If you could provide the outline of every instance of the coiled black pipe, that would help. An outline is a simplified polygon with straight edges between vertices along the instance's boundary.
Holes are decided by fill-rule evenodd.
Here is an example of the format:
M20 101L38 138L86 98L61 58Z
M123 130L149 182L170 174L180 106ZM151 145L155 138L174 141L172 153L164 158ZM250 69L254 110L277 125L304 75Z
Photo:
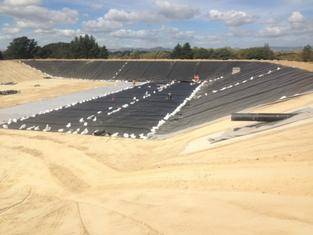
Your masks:
M283 120L291 117L297 114L293 113L234 113L232 114L231 115L231 120L234 121L250 121L267 122L271 122Z

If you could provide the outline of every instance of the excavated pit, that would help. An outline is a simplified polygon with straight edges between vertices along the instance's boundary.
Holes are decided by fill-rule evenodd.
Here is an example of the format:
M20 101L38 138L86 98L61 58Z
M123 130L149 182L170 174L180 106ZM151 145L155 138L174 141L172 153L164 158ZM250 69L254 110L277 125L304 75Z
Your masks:
M50 110L44 110L37 114L21 118L11 119L2 125L3 128L43 131L52 131L78 134L119 136L134 138L147 138L159 135L163 135L199 125L236 112L258 105L263 104L313 90L313 73L301 70L263 62L223 61L123 61L93 61L81 60L77 61L43 60L28 60L23 62L30 66L43 72L48 77L55 77L97 80L113 80L138 81L145 82L145 84L120 91L113 94L104 94L82 101ZM195 74L200 74L201 83L195 83L191 80ZM233 74L234 68L241 71Z

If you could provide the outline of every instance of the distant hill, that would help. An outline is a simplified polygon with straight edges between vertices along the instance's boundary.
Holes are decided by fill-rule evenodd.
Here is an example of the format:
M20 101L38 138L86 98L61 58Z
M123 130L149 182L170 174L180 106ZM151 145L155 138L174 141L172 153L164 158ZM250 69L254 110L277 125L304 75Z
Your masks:
M124 48L114 49L109 49L110 52L117 52L134 51L144 51L148 52L155 51L170 51L173 49L169 48L160 47L148 48L138 48L126 47L122 47ZM303 49L303 47L299 47L301 46L297 47L271 47L272 50L276 52L286 52L299 51Z
M118 52L131 51L144 51L148 52L153 51L169 51L173 49L161 47L147 48L139 48L123 47L125 48L113 49L109 49L110 52L116 52L120 51Z
M272 50L276 52L287 52L300 51L304 48L302 47L271 47Z

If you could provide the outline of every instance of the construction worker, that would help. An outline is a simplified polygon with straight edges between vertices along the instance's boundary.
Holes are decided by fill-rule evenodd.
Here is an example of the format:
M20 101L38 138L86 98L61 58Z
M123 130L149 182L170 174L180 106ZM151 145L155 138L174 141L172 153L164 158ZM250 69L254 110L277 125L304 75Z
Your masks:
M167 98L170 102L172 99L172 94L173 93L169 92Z
M198 73L196 73L193 78L193 80L194 82L199 83L200 81L200 77Z

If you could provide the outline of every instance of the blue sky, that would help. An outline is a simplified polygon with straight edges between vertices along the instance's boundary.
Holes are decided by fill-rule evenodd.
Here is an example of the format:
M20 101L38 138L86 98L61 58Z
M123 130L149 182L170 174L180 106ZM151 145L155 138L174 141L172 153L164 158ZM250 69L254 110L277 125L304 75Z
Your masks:
M265 42L273 46L303 46L307 44L313 44L313 0L221 0L139 0L135 1L117 0L113 1L103 0L52 0L48 1L42 0L0 0L0 49L4 49L13 38L24 35L35 39L42 45L52 42L62 41L69 42L73 37L83 34L91 34L95 36L100 44L104 44L111 49L126 47L135 47L148 48L160 46L165 47L172 47L176 44L189 41L193 46L206 47L222 47L226 46L241 47L262 46Z

